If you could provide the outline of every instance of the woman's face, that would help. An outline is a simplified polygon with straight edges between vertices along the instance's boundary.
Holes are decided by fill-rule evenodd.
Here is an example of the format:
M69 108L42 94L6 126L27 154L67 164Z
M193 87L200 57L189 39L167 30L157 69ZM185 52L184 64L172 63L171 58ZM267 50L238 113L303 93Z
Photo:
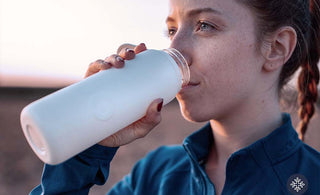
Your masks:
M247 7L233 0L170 0L170 11L167 20L168 33L172 42L171 46L181 51L189 62L191 74L191 86L184 88L177 94L177 98L180 104L181 110L185 118L192 121L206 121L212 119L220 119L227 116L232 113L242 113L254 105L254 98L260 83L259 79L264 61L257 43L256 37L254 16Z

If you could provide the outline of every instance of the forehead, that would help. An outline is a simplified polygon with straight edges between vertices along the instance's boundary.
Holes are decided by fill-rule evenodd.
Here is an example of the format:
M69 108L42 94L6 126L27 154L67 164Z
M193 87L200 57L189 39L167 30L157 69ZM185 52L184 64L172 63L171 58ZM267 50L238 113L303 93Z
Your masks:
M250 10L246 7L240 3L235 0L170 0L169 6L170 8L169 14L172 15L179 15L181 16L193 10L208 8L215 10L222 15L230 19L232 18L237 19L241 19L239 18L240 16L243 20L242 15L246 15L247 17Z
M170 4L174 5L185 6L193 6L200 5L198 6L205 5L211 5L218 4L220 2L231 1L229 0L169 0Z

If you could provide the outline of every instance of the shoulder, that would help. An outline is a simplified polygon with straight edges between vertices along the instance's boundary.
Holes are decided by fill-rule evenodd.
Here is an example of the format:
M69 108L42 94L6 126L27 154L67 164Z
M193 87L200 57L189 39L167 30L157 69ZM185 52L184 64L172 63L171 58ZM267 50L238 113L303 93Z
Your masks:
M290 156L289 156L280 163L278 164L281 164L287 168L289 168L294 169L292 168L299 169L296 171L299 171L312 174L315 172L313 171L318 171L320 175L320 153L313 148L306 144L302 142L300 142L297 147Z
M186 152L183 147L184 146L178 145L174 145L172 146L162 146L146 155L147 156L140 161L138 163L143 164L143 166L152 166L153 168L154 169L174 166L175 168L179 168L181 165L181 163L184 163L189 160Z
M186 171L188 171L188 167L189 163L187 159L187 155L182 146L162 146L155 150L150 152L143 158L136 163L130 173L124 177L122 181L117 184L111 191L115 194L124 194L120 193L126 189L132 193L129 194L158 194L159 190L162 190L162 185L170 178L176 180L181 180L182 176L185 176Z
M318 185L320 182L320 177L317 175L320 175L320 153L308 145L304 143L300 142L296 149L292 154L282 161L278 163L273 166L274 170L276 171L278 176L282 181L285 184L292 182L293 178L300 177L304 177L303 181L308 182L309 186L308 192L311 194L319 194L320 190L320 186Z
M190 164L188 160L187 154L182 146L162 146L146 155L145 157L136 163L128 177L133 189L137 190L141 190L145 192L149 190L153 190L158 189L161 183L167 178L174 175L185 175L190 169Z
M320 152L316 150L310 146L304 143L301 144L303 145L299 148L299 152L301 157L301 161L303 162L312 164L320 170Z
M166 157L172 159L171 157L175 158L177 157L181 157L186 155L186 153L182 145L172 145L170 146L162 146L151 152L147 155L147 158L152 156L152 157L156 158L161 157L161 158Z
M142 176L145 178L148 177L159 177L170 174L174 172L189 171L189 162L187 154L182 146L174 145L176 146L162 146L146 155L144 158L137 162L133 169L131 174L139 177Z
M313 148L308 145L304 143L303 142L297 151L295 155L296 162L292 164L291 168L292 167L295 167L295 174L301 175L308 184L308 192L311 194L319 194L320 192L320 185L319 187L320 179L320 153ZM291 178L296 176L291 176Z

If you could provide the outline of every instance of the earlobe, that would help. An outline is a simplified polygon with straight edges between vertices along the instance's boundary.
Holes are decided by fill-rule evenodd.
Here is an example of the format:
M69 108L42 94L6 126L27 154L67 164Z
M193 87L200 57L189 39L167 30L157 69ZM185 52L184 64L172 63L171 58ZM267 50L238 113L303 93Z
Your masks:
M274 33L269 42L264 48L265 50L265 54L266 62L263 67L264 70L269 72L277 70L280 68L288 61L292 54L296 46L297 38L296 31L291 27L287 26L281 28Z

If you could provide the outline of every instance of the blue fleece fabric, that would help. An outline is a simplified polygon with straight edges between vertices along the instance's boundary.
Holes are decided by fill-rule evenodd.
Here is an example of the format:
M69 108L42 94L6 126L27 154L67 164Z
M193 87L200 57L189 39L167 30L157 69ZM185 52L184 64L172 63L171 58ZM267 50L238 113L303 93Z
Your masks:
M251 194L260 195L296 194L315 195L320 195L320 153L300 141L296 132L292 126L289 114L283 114L283 125L275 130L267 136L244 148L232 154L227 162L225 183L222 193L224 195L247 195ZM205 162L213 142L212 130L209 123L198 131L187 137L181 146L164 146L150 153L136 164L130 174L126 176L107 193L110 195L188 195L215 195L215 188L205 171ZM34 195L43 194L88 194L89 190L94 184L101 185L107 181L110 163L118 148L109 148L96 145L63 163L55 166L45 165L41 183L30 194Z

